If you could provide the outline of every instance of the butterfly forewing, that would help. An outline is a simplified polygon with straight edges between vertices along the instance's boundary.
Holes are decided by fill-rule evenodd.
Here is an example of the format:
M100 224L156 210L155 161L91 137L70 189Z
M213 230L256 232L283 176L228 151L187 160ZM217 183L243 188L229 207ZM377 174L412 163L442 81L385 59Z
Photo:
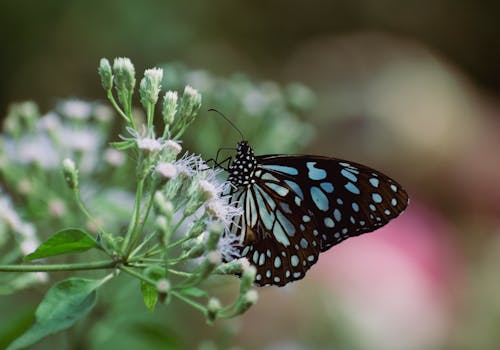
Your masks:
M230 166L228 179L234 186L230 194L230 201L243 209L243 214L230 227L230 231L240 238L240 253L250 261L257 269L256 284L263 285L272 284L282 286L289 282L303 278L307 270L317 261L319 253L350 237L375 230L399 215L407 206L408 196L398 183L381 173L363 165L330 157L296 155L278 155L254 156L252 148L243 140L238 145L236 157Z
M257 157L258 164L264 168L270 169L275 175L281 173L283 177L305 196L301 206L311 211L322 242L321 251L327 250L332 246L350 237L373 231L386 224L392 219L396 217L406 208L408 201L408 195L397 182L377 171L363 165L348 161L332 158L316 156L284 156L279 155ZM290 174L279 172L281 167L296 168L297 174Z

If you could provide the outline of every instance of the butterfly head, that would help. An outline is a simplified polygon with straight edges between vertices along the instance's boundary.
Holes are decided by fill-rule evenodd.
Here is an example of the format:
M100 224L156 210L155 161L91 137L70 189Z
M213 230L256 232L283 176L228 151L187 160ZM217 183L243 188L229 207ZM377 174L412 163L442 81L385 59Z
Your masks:
M247 141L240 141L237 146L237 152L235 157L228 169L229 175L228 179L233 185L238 186L242 186L251 184L254 180L253 179L254 171L257 164L253 149L249 145Z

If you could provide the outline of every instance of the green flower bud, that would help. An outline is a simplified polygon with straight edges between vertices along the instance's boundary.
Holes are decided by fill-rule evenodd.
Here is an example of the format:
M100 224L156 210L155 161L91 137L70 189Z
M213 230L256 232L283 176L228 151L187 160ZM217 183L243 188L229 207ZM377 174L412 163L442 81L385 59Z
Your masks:
M201 94L195 89L188 85L185 88L181 99L179 111L181 116L188 118L193 117L198 111L201 106Z
M201 279L204 279L210 275L214 270L222 261L221 254L217 251L214 250L209 252L208 253L205 260L202 265L200 275Z
M171 91L167 91L165 94L163 99L162 110L163 119L166 126L172 124L175 118L175 115L177 111L177 103L178 97L177 92Z
M109 62L106 58L101 58L100 63L99 61L98 73L101 79L101 83L104 89L104 90L108 91L112 89L113 83L113 76L111 66Z
M206 222L202 220L199 220L192 224L191 224L187 234L189 238L190 237L193 238L197 237L202 233L203 233L206 228Z
M68 158L65 158L63 162L63 174L66 182L69 187L69 188L74 189L78 187L78 171L76 168L74 161Z
M161 83L163 76L163 70L160 68L151 68L153 69L148 69L144 72L144 76L141 81L139 89L141 104L147 109L149 104L153 105L156 104L161 87Z
M206 244L207 250L215 250L217 247L217 245L223 231L223 227L221 223L215 222L209 225L209 233L208 238Z
M217 298L213 297L208 301L207 308L207 315L206 313L207 321L210 323L214 322L217 317L218 313L221 311L222 307L220 302Z
M244 270L250 266L249 262L247 258L239 258L241 259L236 259L231 261L227 263L222 264L217 267L215 272L219 274L230 275L238 275L242 274Z
M255 280L257 270L256 270L255 266L251 265L244 269L241 279L240 286L240 295L242 295L246 293L251 287Z
M258 300L258 295L257 291L253 290L249 290L243 295L241 297L236 306L235 310L235 314L237 315L242 314L247 311L250 307L256 304Z
M135 69L130 59L126 58L116 58L113 63L113 69L115 81L116 88L119 94L125 93L132 96L136 81L135 76Z

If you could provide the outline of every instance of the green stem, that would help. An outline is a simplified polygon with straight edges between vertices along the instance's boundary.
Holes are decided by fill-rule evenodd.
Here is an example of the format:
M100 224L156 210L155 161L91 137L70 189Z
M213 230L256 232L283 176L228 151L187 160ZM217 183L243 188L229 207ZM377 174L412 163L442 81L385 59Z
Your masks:
M74 188L73 191L75 198L76 201L79 208L90 221L94 224L95 224L99 231L104 232L106 232L105 231L97 221L90 213L85 206L80 196L79 188Z
M142 199L142 194L145 180L143 176L139 181L137 186L134 213L130 222L128 231L127 231L122 248L125 253L125 257L129 256L134 247L134 243L137 239L141 231L137 229L138 223L140 216L140 211Z
M5 272L42 272L65 271L90 270L103 269L116 268L117 262L108 260L106 261L98 261L86 263L62 264L51 264L45 265L41 264L25 265L0 265L0 271Z
M152 131L153 123L154 109L154 105L150 103L148 103L147 108L147 119L148 129L148 133L151 132ZM148 134L148 137L152 137L153 136L152 134L150 135Z
M153 285L156 285L157 281L155 281L140 273L135 271L134 269L129 267L122 264L117 266L119 267L118 268L123 271L137 278Z
M119 106L116 101L114 97L111 89L107 91L107 95L108 99L111 103L120 116L124 118L127 122L131 122L129 118L123 111Z
M152 189L150 192L150 194L143 219L141 221L141 226L139 230L139 232L142 232L143 231L148 218L154 201L154 197L156 185L156 181L155 180L151 187Z
M175 291L170 291L169 293L171 294L193 307L204 313L206 313L206 308L205 306L194 301L184 296L180 293Z

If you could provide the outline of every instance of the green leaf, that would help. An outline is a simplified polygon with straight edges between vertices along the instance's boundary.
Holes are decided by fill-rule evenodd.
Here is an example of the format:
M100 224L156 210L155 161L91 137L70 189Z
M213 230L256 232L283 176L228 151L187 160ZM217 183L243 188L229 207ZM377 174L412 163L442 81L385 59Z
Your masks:
M198 298L205 297L208 295L206 291L203 290L196 287L189 287L191 288L184 289L180 291L182 294L193 297Z
M146 306L150 311L154 311L155 306L158 300L158 292L156 286L144 281L141 281L141 290L143 297L144 302Z
M135 144L135 142L131 140L127 141L112 142L111 141L110 146L118 150L125 150L130 148L134 146Z
M86 315L94 306L97 298L96 290L106 279L100 280L96 280L77 278L69 278L58 283L49 290L35 312L35 322L26 332L9 345L8 350L23 349L37 342L47 336L70 327L77 321Z
M87 233L79 229L73 228L62 230L56 233L43 243L32 253L26 256L24 259L26 261L69 253L76 253L86 251L90 249L99 247L96 241Z
M156 285L154 285L145 281L141 281L141 290L146 307L151 311L154 311L155 306L158 301L159 297L159 293L158 293ZM165 269L158 265L152 265L144 270L144 275L155 281L159 280L165 276Z

